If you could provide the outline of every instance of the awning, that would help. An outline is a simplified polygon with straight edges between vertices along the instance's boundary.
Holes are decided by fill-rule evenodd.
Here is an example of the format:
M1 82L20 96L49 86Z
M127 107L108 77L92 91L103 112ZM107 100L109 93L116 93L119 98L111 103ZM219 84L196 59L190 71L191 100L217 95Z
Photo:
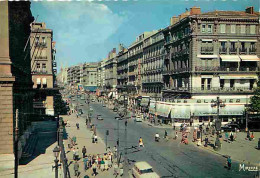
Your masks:
M243 115L245 110L245 109L244 105L239 105L236 104L232 105L225 105L225 107L220 107L220 115Z
M43 85L47 85L47 81L46 78L42 78L42 81Z
M218 58L218 56L216 55L197 55L198 58Z
M213 39L200 39L203 41L207 41L205 42L209 41L213 41Z
M191 110L190 105L174 105L171 110L171 118L178 119L190 119Z
M258 55L241 55L238 57L240 57L242 61L260 61L260 59L256 56Z
M37 78L37 84L41 84L41 79L39 78Z
M244 79L257 79L257 76L231 76L233 75L229 76L228 75L226 76L219 76L221 80L222 79L241 79L239 80Z
M193 105L193 110L192 108L194 115L195 116L207 116L216 115L217 113L217 108L215 107L211 107L211 103L209 104L199 104Z
M247 42L257 42L257 40L252 40L246 39L242 39L238 41Z
M84 86L84 90L87 91L93 92L97 90L97 86Z
M220 55L221 58L223 62L239 62L240 60L239 56L237 55Z
M156 108L157 114L163 117L168 117L171 111L172 105L166 104L157 104Z
M146 107L148 106L150 99L151 98L146 97L144 98L142 98L140 105Z
M156 104L154 100L151 100L150 102L149 109L149 113L154 114L155 114L155 104Z

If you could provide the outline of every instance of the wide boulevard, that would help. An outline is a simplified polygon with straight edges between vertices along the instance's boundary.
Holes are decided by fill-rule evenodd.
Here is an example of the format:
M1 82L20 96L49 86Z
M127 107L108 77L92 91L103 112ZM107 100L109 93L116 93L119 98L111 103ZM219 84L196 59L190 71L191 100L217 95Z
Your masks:
M116 120L115 117L119 115L108 108L101 105L103 104L96 102L91 102L90 105L93 109L92 123L97 125L97 132L104 142L106 141L106 130L110 130L107 139L108 146L112 149L115 145L119 134L119 141L120 151L124 152L124 148L127 143L127 153L127 157L130 161L129 169L133 167L134 161L147 161L161 177L251 177L254 175L249 172L239 171L239 163L232 161L232 170L228 170L224 167L226 164L226 158L214 154L203 150L191 144L185 145L180 143L180 138L176 140L171 139L168 141L161 139L159 143L154 141L154 136L157 131L162 138L165 129L153 127L141 122L137 123L130 119L128 120L127 131L127 141L125 138L125 120ZM79 105L84 103L84 105L78 108L82 108L84 113L82 119L86 119L87 105L83 102L85 101L78 98ZM144 142L145 148L138 148L138 141L141 136ZM167 130L170 137L174 136L172 128ZM97 120L96 117L99 113L104 120ZM119 123L119 130L118 128Z

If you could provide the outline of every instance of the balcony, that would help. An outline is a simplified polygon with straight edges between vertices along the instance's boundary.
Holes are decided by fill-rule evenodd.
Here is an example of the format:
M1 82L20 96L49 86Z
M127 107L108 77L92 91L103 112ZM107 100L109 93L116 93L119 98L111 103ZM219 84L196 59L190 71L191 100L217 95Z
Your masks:
M246 54L247 53L247 49L245 48L240 48L239 50L239 54Z
M168 92L185 93L203 93L207 94L224 93L253 93L254 90L247 87L231 87L227 88L223 87L212 87L208 88L196 87L191 88L189 87L175 87L169 88L171 87L166 87L164 90L164 92Z
M229 54L237 54L237 48L230 48L229 50Z
M35 59L47 59L47 56L36 56Z
M35 45L35 47L41 47L46 48L47 46L46 42L36 42Z
M242 67L238 68L232 67L234 68L230 67L207 67L199 66L195 66L195 72L251 72L249 71L254 72L256 72L260 69L257 67Z
M33 108L46 108L46 103L43 102L45 101L34 101L33 104Z
M227 48L225 47L220 47L219 50L219 54L227 54Z
M201 54L213 54L213 47L201 47Z
M249 48L249 54L256 54L256 48Z
M34 70L36 71L32 71L33 76L34 75L39 74L47 74L47 71L45 70Z

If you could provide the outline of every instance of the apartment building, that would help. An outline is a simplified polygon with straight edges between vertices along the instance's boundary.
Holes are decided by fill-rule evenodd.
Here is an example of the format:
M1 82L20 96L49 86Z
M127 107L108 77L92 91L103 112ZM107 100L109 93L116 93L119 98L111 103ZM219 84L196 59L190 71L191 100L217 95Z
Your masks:
M194 7L179 16L171 18L171 25L163 30L165 41L166 56L165 59L165 67L163 73L164 82L163 99L168 98L168 101L175 102L181 99L192 99L199 100L197 104L206 99L213 101L219 96L223 101L228 100L231 104L236 100L245 104L253 93L254 88L258 79L259 67L260 63L259 56L259 13L255 12L253 7L249 7L244 11L216 11L201 13L200 7ZM211 107L209 102L205 107L197 108L194 106L193 110L188 110L191 114L187 114L189 119L191 115L198 119L211 118L217 113L211 113ZM228 108L223 112L219 116L228 118L243 117L244 107Z
M32 32L30 36L31 50L32 50L31 55L31 62L32 80L34 84L33 87L35 89L36 93L33 104L35 113L51 115L54 115L54 97L55 93L53 89L54 89L54 74L56 73L56 69L53 68L56 67L55 56L55 42L53 42L53 32L51 29L47 29L45 22L35 22L31 24L31 30Z
M119 51L117 55L117 88L120 93L124 91L126 91L128 80L128 59L127 57L128 51L121 43L119 46Z
M116 89L117 81L117 69L116 48L112 48L114 49L110 52L109 52L107 60L106 60L104 65L105 71L105 87L108 91Z
M165 56L164 47L164 36L161 29L159 31L145 39L143 45L143 56L141 68L142 87L142 91L143 95L155 97L161 97L161 92L164 86L162 73L164 66L164 60Z
M84 63L83 66L83 75L81 84L84 86L84 89L89 91L93 92L97 89L98 81L98 63L94 62L90 62L92 63Z

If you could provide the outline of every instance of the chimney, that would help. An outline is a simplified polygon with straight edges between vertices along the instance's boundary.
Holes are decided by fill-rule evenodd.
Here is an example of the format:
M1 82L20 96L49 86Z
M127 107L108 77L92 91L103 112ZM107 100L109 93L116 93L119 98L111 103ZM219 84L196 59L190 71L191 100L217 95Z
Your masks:
M201 14L201 10L200 7L195 7L195 6L191 8L190 9L190 15L197 15Z
M179 20L180 19L176 16L174 16L170 18L170 25L172 25L176 24Z
M246 14L247 13L250 14L254 14L254 7L252 6L248 7L245 9Z

